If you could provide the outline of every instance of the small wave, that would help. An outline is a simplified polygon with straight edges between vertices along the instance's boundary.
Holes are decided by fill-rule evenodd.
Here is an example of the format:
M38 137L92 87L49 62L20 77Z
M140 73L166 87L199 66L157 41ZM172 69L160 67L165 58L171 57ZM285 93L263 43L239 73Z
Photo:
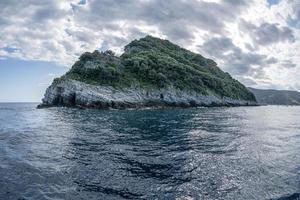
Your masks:
M127 189L118 189L106 187L103 187L97 184L87 184L81 183L77 181L74 182L78 184L78 185L83 191L98 192L105 194L110 195L118 196L127 199L134 199L141 198L142 195L140 194L135 193L131 192Z
M4 107L0 107L0 110L7 111L13 111L17 109L14 108L10 108Z
M300 193L293 193L293 194L285 196L280 197L275 199L269 199L272 200L300 200Z

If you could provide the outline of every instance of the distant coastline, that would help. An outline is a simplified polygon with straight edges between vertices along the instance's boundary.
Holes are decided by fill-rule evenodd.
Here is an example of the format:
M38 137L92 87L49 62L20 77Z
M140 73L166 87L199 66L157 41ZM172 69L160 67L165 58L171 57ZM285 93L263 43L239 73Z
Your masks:
M300 93L296 91L286 90L263 89L262 89L248 88L255 96L258 103L262 105L293 105L297 106L300 105Z

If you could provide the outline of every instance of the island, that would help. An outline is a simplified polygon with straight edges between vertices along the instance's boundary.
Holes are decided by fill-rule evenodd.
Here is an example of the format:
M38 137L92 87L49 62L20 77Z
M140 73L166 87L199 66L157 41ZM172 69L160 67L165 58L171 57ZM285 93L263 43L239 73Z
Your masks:
M231 77L229 73L222 71L212 59L208 59L198 54L194 53L166 40L150 36L145 37L131 42L125 46L123 55L117 56L110 50L103 52L96 51L83 53L79 59L66 74L58 78L54 79L53 83L47 88L42 102L37 108L56 106L61 106L85 108L110 109L140 108L149 107L185 107L208 106L250 106L257 105L256 99L252 92L247 89L243 84Z

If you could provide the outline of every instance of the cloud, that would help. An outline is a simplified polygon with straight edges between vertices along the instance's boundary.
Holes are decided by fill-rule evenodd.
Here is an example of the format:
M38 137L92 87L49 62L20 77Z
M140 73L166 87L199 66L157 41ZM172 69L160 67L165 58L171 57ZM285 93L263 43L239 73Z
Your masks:
M274 9L277 14L280 14L281 17L283 17L289 26L295 28L300 29L300 2L297 0L288 0L286 1L280 1L280 2L276 8L277 9Z
M244 51L233 43L232 39L225 37L213 37L206 41L201 45L199 45L199 50L205 54L218 60L222 60L225 69L234 75L240 75L238 76L245 75L252 76L258 78L264 75L263 68L278 62L275 58L263 55L257 53L247 52Z
M300 38L299 20L300 16L298 0L278 1L270 7L267 1L255 0L138 0L45 0L28 0L24 1L14 0L6 1L0 0L0 59L11 58L17 58L27 60L41 60L54 62L64 66L70 67L83 52L87 51L111 49L119 54L122 53L122 47L132 40L142 37L148 34L167 39L193 51L202 53L217 60L221 68L231 73L236 78L248 84L261 83L266 84L272 81L278 85L294 85L297 81L296 75L300 75L299 62ZM278 69L285 70L278 75ZM289 75L296 78L287 78Z
M249 87L257 87L257 85L258 85L256 81L251 78L247 77L240 77L239 81L241 81L241 82Z
M244 20L240 20L240 29L244 32L249 34L254 42L259 45L268 45L273 43L284 42L295 42L295 37L292 30L288 27L284 26L280 28L279 24L271 23L262 23L261 25L257 26L248 22Z
M281 66L285 67L286 68L295 68L296 66L296 64L289 60L285 60L281 62Z
M74 52L66 50L63 44L68 40L66 34L64 34L63 27L68 26L66 16L71 14L70 10L64 4L57 1L42 1L44 2L30 0L26 1L19 1L14 0L10 1L1 1L0 6L0 49L6 51L5 47L20 49L18 52L6 52L9 54L5 57L14 57L27 60L43 60L66 64L66 60L73 60ZM79 46L72 46L76 49Z
M138 1L126 0L122 1L112 0L102 0L100 4L99 1L89 1L86 7L81 7L74 10L75 20L86 27L93 29L109 30L111 31L117 27L120 30L126 30L126 27L131 26L140 25L155 26L161 34L174 41L181 40L190 40L194 38L193 29L200 29L214 33L221 33L225 32L225 23L234 21L238 16L238 14L248 6L247 1L223 1L219 3L200 1L169 0L163 1L159 0L143 1ZM116 27L111 27L112 23ZM235 9L235 13L231 11Z
M42 2L37 0L33 0L21 1L13 0L11 1L0 1L0 39L3 45L0 45L1 51L5 51L4 46L19 48L20 52L14 54L7 52L9 57L17 57L23 59L52 61L66 65L70 65L75 61L76 57L85 51L91 51L95 49L104 49L111 48L117 52L121 52L120 48L126 44L131 40L148 34L152 34L157 36L166 38L183 45L187 46L193 42L195 38L195 31L200 30L216 34L222 34L226 32L226 22L234 22L241 12L249 6L248 1L232 0L217 2L176 0L168 0L164 1L156 0L125 0L121 1L117 0L103 0L99 1L93 0L86 1L70 0L65 1L53 0L46 0ZM6 52L0 55L6 55Z

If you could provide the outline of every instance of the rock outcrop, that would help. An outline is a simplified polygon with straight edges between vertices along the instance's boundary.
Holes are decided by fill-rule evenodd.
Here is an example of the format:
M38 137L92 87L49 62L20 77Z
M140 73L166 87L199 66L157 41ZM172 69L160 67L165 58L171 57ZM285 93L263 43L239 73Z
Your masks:
M43 99L43 103L39 105L39 108L54 106L61 106L85 108L91 108L106 109L110 108L117 109L151 107L184 107L207 106L253 106L258 104L253 101L238 100L226 97L221 98L213 95L202 95L196 92L185 92L174 88L156 89L151 89L149 90L137 87L132 87L120 90L110 86L97 86L88 84L74 80L68 79L62 80L59 83L53 84L46 90L45 96Z

